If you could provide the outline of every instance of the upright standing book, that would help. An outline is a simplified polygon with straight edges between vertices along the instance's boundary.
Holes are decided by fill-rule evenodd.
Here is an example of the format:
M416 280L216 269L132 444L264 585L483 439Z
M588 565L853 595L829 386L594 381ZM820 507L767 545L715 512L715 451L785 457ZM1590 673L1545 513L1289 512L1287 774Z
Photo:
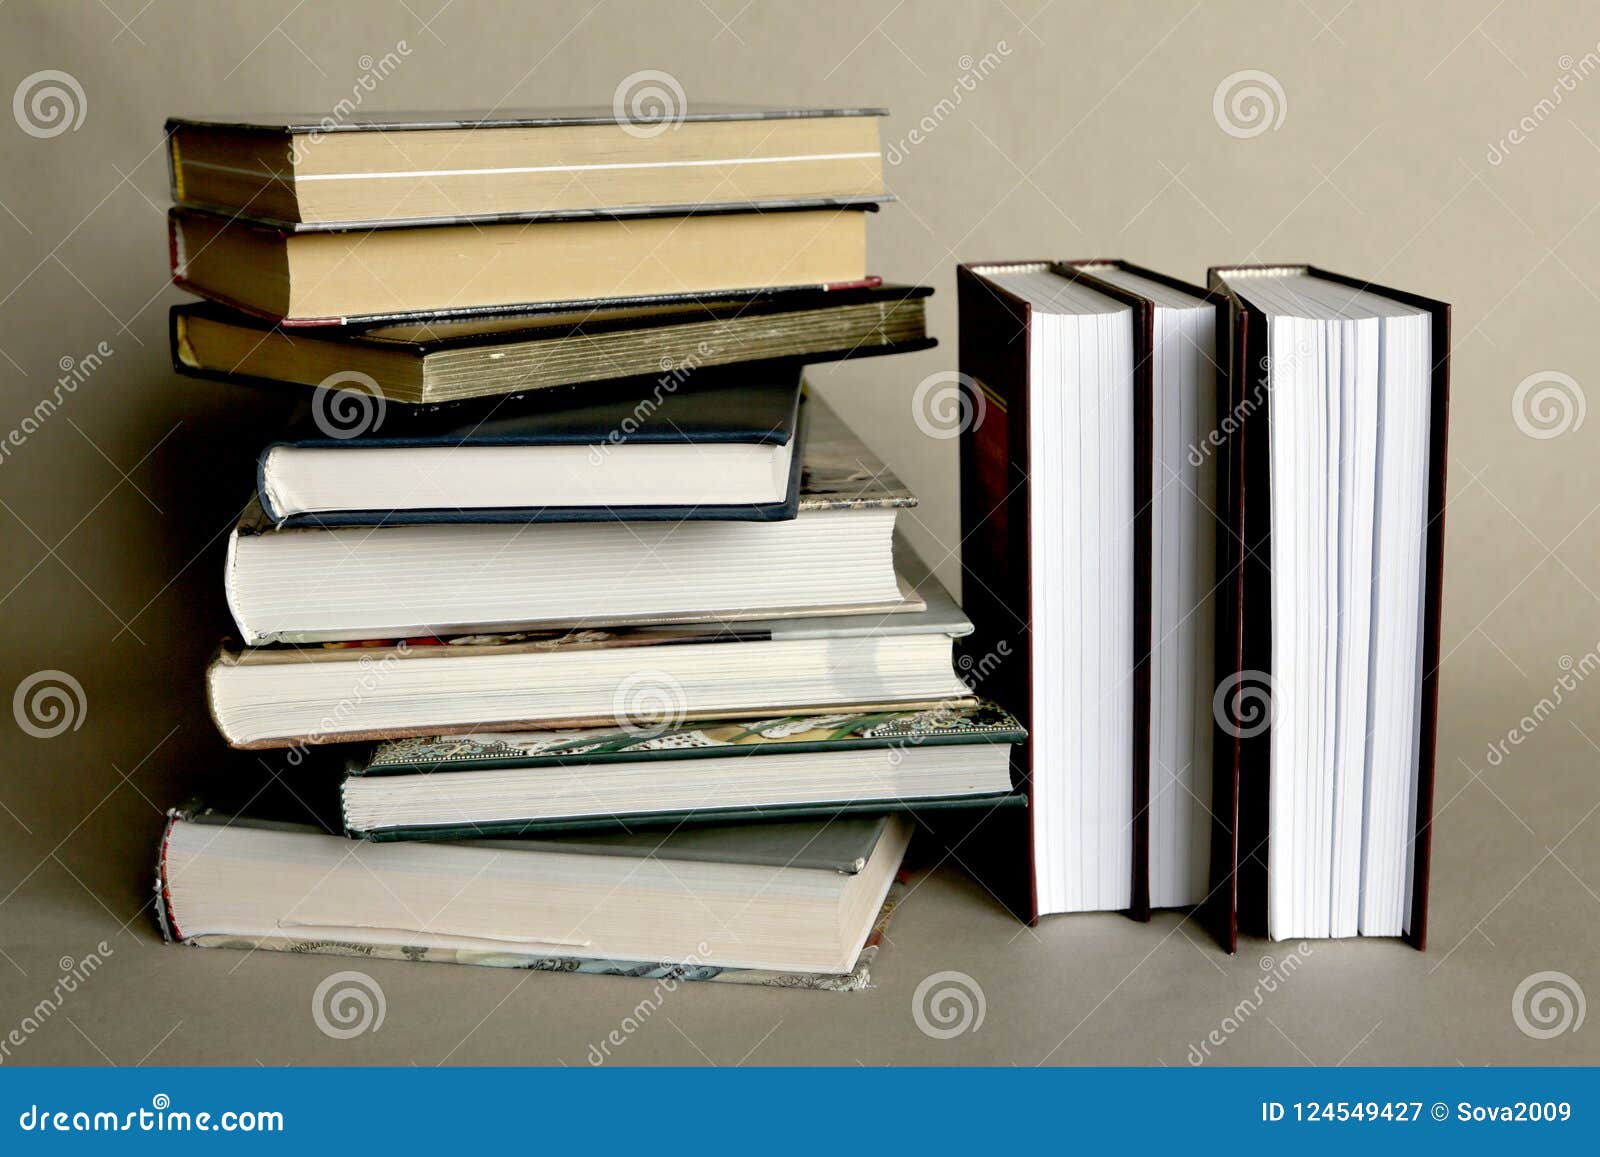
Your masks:
M1102 909L1147 912L1149 899L1138 860L1147 835L1145 748L1149 742L1143 656L1149 647L1148 552L1149 471L1138 460L1149 448L1149 377L1136 358L1150 319L1128 294L1089 284L1065 264L1039 261L959 268L960 368L980 393L962 444L963 590L976 631L970 642L973 669L987 673L982 689L1018 715L1030 732L1026 746L1030 805L1027 897L1018 904L1031 915Z
M1225 614L1220 618L1218 714L1222 732L1217 764L1215 890L1220 935L1231 951L1241 930L1286 938L1400 935L1421 949L1425 944L1434 768L1447 428L1450 310L1441 302L1300 265L1213 268L1210 283L1228 296L1231 315L1227 420L1221 506L1233 532L1224 537Z
M1219 302L1205 291L1120 261L1034 262L961 267L961 368L980 395L963 444L964 591L976 628L968 649L983 656L1004 648L1005 660L973 663L991 676L986 690L1029 721L1032 808L1026 909L1032 917L1052 912L1119 908L1145 919L1151 907L1193 906L1206 894L1209 852L1211 629L1215 528L1208 497L1214 473L1191 452L1210 426L1217 386L1213 354Z

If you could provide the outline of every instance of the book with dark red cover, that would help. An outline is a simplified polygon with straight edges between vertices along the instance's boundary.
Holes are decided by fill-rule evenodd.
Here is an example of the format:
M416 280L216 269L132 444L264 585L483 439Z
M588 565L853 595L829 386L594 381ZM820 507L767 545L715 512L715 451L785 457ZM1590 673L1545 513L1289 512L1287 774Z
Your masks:
M1231 532L1219 536L1218 562L1224 587L1219 605L1217 647L1219 679L1271 670L1269 446L1270 390L1253 388L1269 368L1266 316L1226 283L1225 274L1251 270L1302 273L1379 294L1425 311L1431 316L1433 361L1429 420L1428 519L1423 568L1422 677L1410 922L1404 939L1419 949L1425 948L1435 765L1449 391L1450 305L1442 302L1305 265L1213 266L1208 285L1226 298L1230 322L1226 389L1219 389L1219 407L1228 418L1219 473L1219 510ZM1267 846L1271 727L1218 730L1213 801L1212 922L1225 948L1235 952L1241 925L1251 934L1264 932L1267 906Z
M1133 868L1131 918L1149 920L1149 781L1152 432L1151 363L1153 305L1150 300L1092 276L1092 269L1112 264L1160 277L1117 261L1034 261L964 264L958 268L959 363L964 385L982 396L973 400L974 413L984 415L966 428L961 441L962 493L963 603L976 630L962 645L982 691L1014 712L1026 726L1033 717L1032 682L1034 640L1031 636L1029 438L1029 304L984 278L986 273L1041 268L1080 282L1132 308L1134 345L1134 597L1132 650L1134 657L1132 800ZM1031 819L1003 816L997 824L1027 824L1027 832L997 831L984 857L993 863L996 894L1014 911L1036 924L1039 912ZM1019 778L1033 794L1031 745L1021 746ZM1019 843L1028 850L1025 857L1015 855Z

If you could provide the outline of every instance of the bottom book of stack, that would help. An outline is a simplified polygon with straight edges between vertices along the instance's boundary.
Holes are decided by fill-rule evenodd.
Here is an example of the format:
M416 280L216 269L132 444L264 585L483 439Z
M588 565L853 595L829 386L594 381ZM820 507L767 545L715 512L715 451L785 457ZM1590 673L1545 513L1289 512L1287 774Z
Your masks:
M531 969L744 980L795 987L857 987L864 984L879 924L887 919L891 893L911 832L910 821L898 816L847 817L828 824L788 823L692 828L663 833L586 834L517 841L376 844L350 841L310 827L227 815L196 805L173 812L162 840L157 883L163 929L169 938L203 947L241 947L484 964Z
M908 810L1020 805L1010 772L1012 746L1025 736L1013 718L991 703L928 709L697 723L646 735L615 730L482 734L384 743L348 768L341 792L343 835L324 822L296 822L293 811L258 802L244 810L194 803L172 813L161 840L156 878L157 906L165 937L192 945L480 964L504 967L846 990L864 987L886 923L899 897L902 863L915 826Z

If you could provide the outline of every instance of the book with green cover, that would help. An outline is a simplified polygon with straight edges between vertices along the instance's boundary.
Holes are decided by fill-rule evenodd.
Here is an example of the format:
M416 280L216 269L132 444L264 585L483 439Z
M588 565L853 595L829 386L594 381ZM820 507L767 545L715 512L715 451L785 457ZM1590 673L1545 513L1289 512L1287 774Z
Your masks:
M788 818L931 808L1004 806L1021 802L1011 775L1011 749L1026 737L1015 718L993 703L979 702L894 711L787 714L752 720L701 721L670 726L483 733L403 739L379 743L367 758L350 764L341 795L346 831L371 839L453 839L554 830Z

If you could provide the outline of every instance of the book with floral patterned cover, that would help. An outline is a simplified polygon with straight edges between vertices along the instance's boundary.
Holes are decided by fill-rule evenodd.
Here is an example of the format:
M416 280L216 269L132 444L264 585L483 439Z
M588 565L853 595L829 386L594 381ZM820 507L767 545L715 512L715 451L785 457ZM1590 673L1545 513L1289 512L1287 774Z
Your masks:
M986 701L968 705L941 706L922 710L792 715L780 715L765 719L699 722L654 733L605 728L471 734L409 738L378 743L366 760L353 762L347 770L350 775L384 775L506 768L532 768L680 758L701 758L885 747L977 743L1021 743L1027 735L1015 718L995 703Z

